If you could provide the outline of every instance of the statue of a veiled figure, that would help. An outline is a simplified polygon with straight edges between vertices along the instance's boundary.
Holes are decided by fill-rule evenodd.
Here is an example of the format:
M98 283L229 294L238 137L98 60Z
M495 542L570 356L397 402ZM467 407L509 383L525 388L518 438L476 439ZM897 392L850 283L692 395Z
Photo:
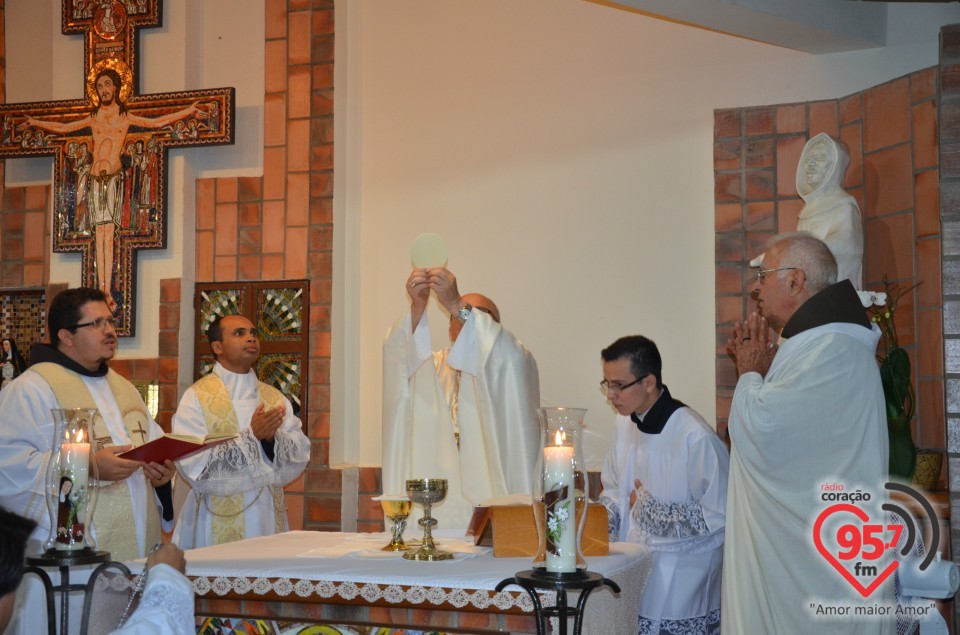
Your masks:
M849 156L845 146L825 133L819 133L807 142L801 155L796 175L796 188L805 205L799 216L797 230L811 233L825 242L835 256L838 266L838 280L849 279L858 290L862 289L863 233L860 210L855 198L842 189L842 182L849 163Z

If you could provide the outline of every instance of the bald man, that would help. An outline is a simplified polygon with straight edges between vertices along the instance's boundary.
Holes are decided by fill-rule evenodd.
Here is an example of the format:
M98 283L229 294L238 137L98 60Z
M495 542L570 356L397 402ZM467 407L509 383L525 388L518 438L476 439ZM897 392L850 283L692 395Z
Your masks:
M499 310L488 297L473 293L460 296L455 276L445 268L413 269L405 285L411 301L410 311L388 331L384 345L383 422L383 485L385 494L404 493L407 478L447 478L448 486L447 500L433 509L433 516L446 528L467 528L474 507L487 499L519 493L531 493L533 472L539 443L538 435L539 379L535 359L512 334L501 326ZM450 315L449 334L452 345L432 353L429 323L425 311L431 292Z

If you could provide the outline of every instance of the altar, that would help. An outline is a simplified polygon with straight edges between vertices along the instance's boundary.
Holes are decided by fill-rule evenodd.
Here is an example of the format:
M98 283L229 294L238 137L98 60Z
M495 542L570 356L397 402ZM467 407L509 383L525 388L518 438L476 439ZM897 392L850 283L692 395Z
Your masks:
M497 583L530 566L530 558L494 558L488 547L480 547L470 554L454 549L455 559L437 562L413 562L396 555L377 551L389 539L387 534L357 534L298 531L187 551L187 571L197 595L197 615L237 616L406 627L428 630L468 630L472 632L535 632L532 601L518 586L495 592ZM594 592L587 603L584 633L630 632L636 628L636 608L650 569L651 554L641 545L617 543L610 545L610 555L588 559L588 568L617 582L621 589L619 598L606 588ZM463 540L438 531L437 544L462 544ZM544 592L544 602L553 603L553 592Z

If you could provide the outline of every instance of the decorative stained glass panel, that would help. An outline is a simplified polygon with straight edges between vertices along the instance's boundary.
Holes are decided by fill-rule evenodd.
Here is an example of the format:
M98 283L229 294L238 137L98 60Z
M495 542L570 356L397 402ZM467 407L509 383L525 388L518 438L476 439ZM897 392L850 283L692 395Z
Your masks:
M240 289L213 289L204 291L198 291L200 302L198 314L199 320L199 331L201 336L205 335L208 327L216 317L235 314L244 314L244 291Z
M299 413L302 405L300 402L301 382L303 363L301 353L275 353L273 354L262 354L257 363L257 373L260 380L277 388L291 401L295 413Z
M262 340L300 340L303 334L301 317L303 313L303 289L297 288L272 288L260 290L258 294L258 312L259 318L258 329Z
M216 360L209 347L204 333L216 316L236 314L245 316L258 327L260 343L260 356L255 369L260 380L274 386L290 399L294 409L300 416L305 416L308 378L307 373L309 322L309 283L305 281L273 281L256 283L244 282L197 284L195 302L197 319L196 328L195 363L196 379L212 371Z

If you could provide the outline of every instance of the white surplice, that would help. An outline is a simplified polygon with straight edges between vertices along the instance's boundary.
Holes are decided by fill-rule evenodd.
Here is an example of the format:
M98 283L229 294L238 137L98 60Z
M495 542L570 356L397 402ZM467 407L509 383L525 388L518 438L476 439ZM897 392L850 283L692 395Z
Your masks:
M611 540L644 544L653 551L653 566L638 607L639 633L684 632L709 633L719 625L720 587L729 459L727 449L712 428L690 407L681 407L672 413L660 434L642 433L630 417L618 414L601 476L603 489L600 501L607 509ZM630 507L630 496L635 490L635 481L640 481L641 488L634 507Z
M817 514L829 504L822 501L821 484L843 482L849 492L861 487L874 493L874 500L880 500L887 474L888 439L883 395L875 355L879 332L855 324L832 323L797 333L782 343L765 378L757 373L743 373L737 384L728 425L732 443L722 595L722 627L724 633L761 633L769 635L803 633L869 634L890 632L893 622L861 617L832 620L811 613L811 604L887 604L893 599L892 578L865 601L815 549L811 531Z
M38 552L49 535L51 518L47 510L43 492L46 466L53 441L54 423L51 410L60 407L48 383L37 373L29 369L0 392L0 504L9 510L37 521L38 526L31 538L30 551ZM131 440L106 377L93 377L81 376L94 401L115 445L130 445ZM145 510L148 495L160 505L141 468L125 480L129 490L133 510ZM154 545L145 545L146 521L142 513L134 513L135 530L140 558ZM163 436L163 430L151 420L148 424L147 441ZM105 509L95 508L95 518L92 529L93 535L97 536L97 522L109 524L109 519L104 517Z
M238 438L199 452L178 461L178 471L192 487L181 508L172 540L183 550L212 544L212 517L209 496L226 496L243 493L244 499L244 531L246 539L276 533L274 502L271 490L273 486L281 487L296 479L304 470L310 458L310 441L303 433L300 419L294 416L291 404L284 398L286 411L283 423L275 435L274 460L270 460L250 429L250 421L259 403L258 378L253 371L241 375L227 370L217 363L213 370L223 381L232 400L240 432ZM172 423L173 433L202 437L209 432L196 391L192 386L184 393ZM284 530L288 527L284 513Z
M195 600L192 584L183 574L166 564L156 564L148 573L142 597L137 608L127 619L122 628L112 631L111 635L192 635L196 633L194 606Z
M466 528L475 506L489 498L532 492L532 480L539 443L539 378L535 360L520 342L485 312L473 310L452 347L432 353L427 313L412 333L410 312L389 330L383 346L383 489L386 494L403 494L407 478L444 478L448 480L447 500L433 507L433 514L445 528ZM452 417L453 397L456 393L460 451L455 438ZM458 383L455 378L458 370L462 372Z

